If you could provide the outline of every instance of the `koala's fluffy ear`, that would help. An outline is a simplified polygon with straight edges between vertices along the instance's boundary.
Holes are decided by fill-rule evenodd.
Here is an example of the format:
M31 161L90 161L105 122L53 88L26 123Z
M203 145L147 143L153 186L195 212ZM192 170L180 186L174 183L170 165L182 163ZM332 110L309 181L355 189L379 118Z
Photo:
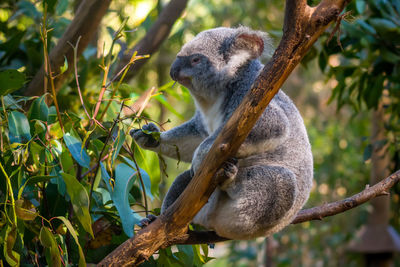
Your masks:
M242 33L235 37L234 48L236 50L245 50L249 51L251 59L255 59L261 56L264 50L264 43L263 39L259 36L255 34L243 33Z
M273 51L273 46L272 48L271 40L267 34L263 32L259 31L255 31L250 29L246 27L240 26L242 27L237 28L238 32L233 43L233 47L235 51L241 51L245 50L249 53L250 59L255 59L261 57L261 56L270 57Z

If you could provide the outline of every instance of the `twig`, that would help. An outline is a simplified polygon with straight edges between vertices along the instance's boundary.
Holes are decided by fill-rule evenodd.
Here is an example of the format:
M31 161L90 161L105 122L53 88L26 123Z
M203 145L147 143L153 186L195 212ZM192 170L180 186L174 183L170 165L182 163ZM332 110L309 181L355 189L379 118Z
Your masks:
M67 59L68 63L71 63L73 59L73 51L67 42L75 43L79 36L82 36L78 52L79 57L92 39L104 14L105 14L112 0L82 0L71 23L68 26L64 33L58 41L56 46L52 50L49 56L49 61L54 69L57 70L64 64L64 55ZM39 95L43 94L44 82L43 78L45 74L44 68L47 65L43 64L39 71L35 75L24 92L24 95L28 96ZM58 75L54 85L57 92L57 90L68 75L69 69L61 75Z
M133 152L131 148L127 146L124 146L124 148L128 153L132 159L135 165L138 175L140 183L142 188L144 203L144 205L146 216L148 215L148 206L146 190L142 176L137 162Z
M93 166L83 174L81 175L80 179L84 178L84 177L90 173L96 168L97 168L98 164L97 163ZM109 154L107 154L101 159L100 163L101 162L105 160L109 157Z
M128 64L123 67L108 83L106 86L106 88L116 80L119 76L123 71L123 73L116 87L113 89L112 94L110 100L107 104L100 118L100 120L102 120L108 109L117 91L125 77L125 76L128 71L130 67L136 60L145 58L149 57L148 55L142 56L137 56L136 57L137 53L136 51L132 56Z
M120 115L122 111L123 103L122 103L121 107L116 119L115 119L110 131L106 138L104 145L101 151L97 161L93 179L91 181L91 186L89 196L89 210L90 212L91 202L91 198L93 191L95 179L98 172L100 166L100 162L102 158L102 156L104 152L109 140L111 137L113 132L116 125L119 121Z
M44 64L46 67L46 71L45 76L49 77L52 94L52 95L57 115L61 129L64 133L64 130L61 117L57 100L54 82L54 78L52 74L52 71L48 53L47 40L47 35L48 31L46 28L46 10L47 6L46 4L45 9L45 10L43 14L43 19L41 31L41 38L43 43L44 49L44 59L45 63Z
M316 220L320 220L325 217L331 216L348 210L358 206L376 197L381 196L388 193L387 191L397 183L400 181L400 169L394 173L380 182L376 184L365 189L357 194L342 200L331 203L326 204L316 207L308 209L301 210L291 224L295 224L307 221Z
M88 112L84 103L82 95L78 78L77 67L77 59L78 47L81 36L79 36L75 46L73 46L69 41L68 43L72 48L74 52L74 57L73 55L74 61L74 73L78 91L79 97L85 113L89 120L90 118L90 116Z

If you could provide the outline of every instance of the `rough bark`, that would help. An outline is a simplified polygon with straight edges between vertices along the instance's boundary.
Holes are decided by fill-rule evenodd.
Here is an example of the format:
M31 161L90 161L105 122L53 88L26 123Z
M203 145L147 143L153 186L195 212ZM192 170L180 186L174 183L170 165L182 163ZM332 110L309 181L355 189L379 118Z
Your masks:
M73 66L73 59L74 53L72 47L67 43L75 44L80 35L81 37L78 49L78 57L82 53L89 43L96 32L102 18L106 12L112 0L85 0L80 3L78 9L74 18L57 44L51 51L49 57L52 71L54 71L53 76L57 76L55 80L55 88L57 90L67 76L69 71L64 72L62 75L57 75L60 68L64 63L64 55L67 59L69 66ZM45 72L43 64L40 69L36 74L24 92L24 95L31 96L40 95L44 93L44 86ZM69 68L70 71L73 68Z
M283 37L270 62L266 65L241 104L234 113L224 127L195 175L185 190L173 204L151 224L121 245L100 262L98 266L116 266L137 265L146 260L158 249L172 244L187 234L187 227L191 220L207 201L216 186L216 182L213 177L224 161L233 156L247 136L257 120L285 80L308 50L330 23L336 19L349 1L343 0L323 0L317 7L310 7L306 4L306 0L287 0L283 33Z
M116 69L119 70L128 63L133 53L137 51L139 55L144 55L148 54L150 55L156 52L168 36L175 22L180 16L183 11L186 7L188 0L171 0L167 5L162 11L159 16L157 20L154 24L146 34L144 38L140 40L138 44L133 47L129 52L124 55ZM129 79L136 75L138 71L148 60L141 60L136 62L131 67L124 78Z

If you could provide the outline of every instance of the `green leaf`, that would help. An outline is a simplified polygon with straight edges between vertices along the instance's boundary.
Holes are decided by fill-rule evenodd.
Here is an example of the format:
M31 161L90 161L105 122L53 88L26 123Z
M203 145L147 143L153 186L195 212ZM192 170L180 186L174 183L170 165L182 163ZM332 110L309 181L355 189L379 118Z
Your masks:
M373 149L373 148L372 144L369 144L365 147L363 155L363 160L366 161L370 159L372 155Z
M124 132L122 128L119 132L119 133L115 139L113 146L113 151L111 159L112 163L113 164L118 155L121 148L125 140L125 136L126 137Z
M366 1L364 0L357 0L355 1L357 12L360 14L364 13L366 5Z
M60 157L62 167L63 171L63 172L68 173L71 175L75 176L75 170L73 160L70 153L65 149L65 151L63 148L63 150Z
M194 254L193 250L191 245L177 245L178 251L180 252L176 253L175 253L181 260L184 264L184 266L193 266Z
M62 74L66 71L68 70L68 62L66 57L64 55L64 62L63 66L60 67L60 74Z
M51 124L57 121L58 120L57 117L57 112L55 106L51 106L50 108L49 106L48 117L48 124Z
M18 71L14 69L10 69L8 70L0 71L0 96L3 96L9 94L22 87L25 81L25 74L21 73Z
M41 182L49 181L51 179L57 177L55 176L36 176L28 178L25 182L20 188L18 192L18 199L20 199L22 194L25 187L29 185L33 185L38 183Z
M113 191L113 189L110 184L110 179L111 179L103 163L101 162L100 161L101 172L101 176L103 180L107 187L109 193L111 194Z
M69 1L67 0L60 0L56 7L56 13L59 17L60 16L67 10Z
M318 63L321 70L322 71L324 71L327 65L328 56L327 56L325 51L321 51L318 58Z
M47 122L48 118L49 109L48 108L45 101L45 95L42 95L41 97L34 100L31 106L28 114L29 120L34 120L34 119Z
M7 263L8 263L12 266L19 266L20 258L20 254L13 250L17 237L17 230L16 226L12 226L8 225L7 228L6 232L6 236L4 244L4 253Z
M89 211L89 199L87 191L85 189L74 176L63 172L60 172L66 184L67 189L67 193L69 194L73 208L75 214L85 230L87 232L93 237L91 218Z
M398 27L396 24L389 20L381 18L371 18L369 21L372 26L379 32L381 32L394 31L398 29Z
M37 213L35 208L32 203L28 200L19 199L15 201L15 208L16 214L18 218L27 221L31 221L35 219L37 217L38 213Z
M49 228L43 226L40 231L39 238L40 241L42 245L48 249L49 249L50 253L50 259L47 259L49 266L53 266L57 267L61 266L61 259L57 243L53 235L49 229Z
M366 22L362 20L357 20L356 23L359 24L362 29L367 33L371 35L375 35L376 34L376 30L370 25Z
M172 105L168 103L168 102L163 95L158 95L153 97L155 98L155 99L168 109L168 110L179 118L183 120L184 118L184 116L174 109Z
M8 125L9 123L9 135L10 143L24 143L28 142L31 138L30 130L30 126L28 120L24 114L16 111L12 111L9 117Z
M148 195L153 201L154 197L151 192L151 182L150 177L146 171L140 168L139 167L140 174L143 180L143 181L145 188L147 197ZM134 162L127 158L123 156L122 155L122 159L136 172L136 165Z
M88 168L90 167L90 159L85 149L81 149L82 145L82 142L73 136L69 133L65 133L64 136L64 140L70 152L73 157L77 162L77 163L83 167Z
M129 199L129 193L134 183L137 176L137 172L129 166L125 164L120 164L116 166L115 175L115 183L114 188L111 194L112 199L119 213L121 220L124 232L131 238L134 234L133 230L135 224L139 223L142 218L138 215L130 208ZM103 176L106 173L102 172Z
M58 216L60 217L55 217L62 221L69 231L71 235L74 239L78 247L80 257L79 260L79 267L82 267L86 266L85 257L82 249L79 242L77 233L76 232L69 220L62 216Z

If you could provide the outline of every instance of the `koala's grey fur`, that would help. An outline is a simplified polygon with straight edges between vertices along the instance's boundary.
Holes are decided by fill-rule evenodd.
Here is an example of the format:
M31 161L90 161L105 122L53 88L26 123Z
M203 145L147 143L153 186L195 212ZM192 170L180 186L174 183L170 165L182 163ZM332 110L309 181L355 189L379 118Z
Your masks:
M280 90L272 100L237 153L238 165L229 165L230 178L215 190L207 203L194 218L193 222L215 231L218 235L232 239L246 239L273 234L289 224L308 198L312 184L313 164L311 149L303 121L294 103ZM138 129L132 133L138 144L145 148L176 158L176 145L182 160L192 162L192 170L180 174L171 186L163 203L162 212L175 201L189 182L223 126L242 100L263 67L259 59L261 55L272 51L267 34L244 27L237 28L218 28L201 32L191 41L183 46L171 68L171 77L188 88L195 101L197 110L193 118L180 126L161 133L159 142L154 142L154 138ZM145 126L154 131L159 131L154 124Z

